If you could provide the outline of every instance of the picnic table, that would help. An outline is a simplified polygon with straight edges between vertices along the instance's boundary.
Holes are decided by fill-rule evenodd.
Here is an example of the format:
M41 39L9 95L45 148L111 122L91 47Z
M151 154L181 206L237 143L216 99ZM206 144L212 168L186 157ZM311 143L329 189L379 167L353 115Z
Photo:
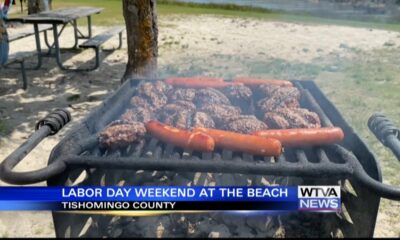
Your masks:
M79 39L88 39L92 38L92 23L91 19L92 15L100 13L104 8L84 7L73 7L41 12L40 13L19 17L9 18L8 21L14 21L26 24L33 24L34 28L38 60L37 66L34 69L39 69L42 64L42 56L55 57L58 65L62 70L73 70L64 66L62 61L60 44L59 42L61 34L67 25L72 25L74 32L74 45L71 49L77 49ZM44 31L44 39L49 51L47 54L42 53L40 34L40 26L49 24L52 25L52 29L54 42L50 44L47 37L47 31ZM87 35L84 34L78 29L77 20L81 18L87 18ZM59 25L61 25L61 29L59 31ZM53 49L55 53L51 53Z

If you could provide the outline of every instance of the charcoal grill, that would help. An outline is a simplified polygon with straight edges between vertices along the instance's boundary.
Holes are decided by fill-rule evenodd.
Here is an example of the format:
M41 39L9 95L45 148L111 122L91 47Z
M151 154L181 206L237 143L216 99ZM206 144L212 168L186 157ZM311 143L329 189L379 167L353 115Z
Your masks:
M195 172L294 177L300 177L304 184L312 185L331 184L342 184L342 206L348 214L344 215L330 214L316 215L320 217L312 223L321 225L321 218L324 223L315 236L334 236L339 230L344 237L369 237L373 236L380 197L400 200L400 189L382 183L380 168L373 154L362 140L345 121L333 104L326 98L313 81L292 81L302 92L301 105L319 114L323 127L336 126L341 127L345 134L345 139L340 145L320 146L301 148L285 148L284 154L277 158L262 157L225 150L217 150L212 153L193 152L149 138L122 150L105 151L99 147L96 134L123 113L138 84L152 80L132 79L123 84L113 95L108 98L82 122L67 135L53 150L46 168L36 171L20 173L11 170L46 136L56 134L71 118L65 110L57 110L39 122L34 133L29 140L6 159L1 166L1 179L12 184L27 184L47 180L48 186L95 185L109 186L114 185L141 185L152 179L158 179L165 175L171 177L178 173L187 178L191 178ZM100 237L108 234L104 231L113 218L106 216L53 213L57 237L96 236ZM381 115L375 115L369 122L370 127L382 142L396 151L399 131ZM298 213L296 217L309 216L304 213ZM260 184L256 180L253 184ZM160 180L157 185L163 184Z

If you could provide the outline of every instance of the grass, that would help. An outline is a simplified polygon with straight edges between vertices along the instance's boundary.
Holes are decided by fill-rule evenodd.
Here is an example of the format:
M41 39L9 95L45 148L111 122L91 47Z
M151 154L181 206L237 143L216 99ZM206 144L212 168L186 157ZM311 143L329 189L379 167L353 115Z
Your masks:
M292 14L281 12L272 11L265 9L254 7L239 6L231 4L225 4L221 5L213 4L201 4L177 2L170 0L157 0L157 11L160 17L173 14L198 15L203 14L233 17L254 18L272 21L297 22L311 24L339 25L356 27L382 29L396 31L400 31L400 24L382 23L375 22L357 21L334 19L316 17L303 14ZM67 0L69 1L53 0L54 8L81 6L86 6L101 7L105 9L101 14L93 16L93 23L96 25L108 25L123 24L122 5L121 0Z

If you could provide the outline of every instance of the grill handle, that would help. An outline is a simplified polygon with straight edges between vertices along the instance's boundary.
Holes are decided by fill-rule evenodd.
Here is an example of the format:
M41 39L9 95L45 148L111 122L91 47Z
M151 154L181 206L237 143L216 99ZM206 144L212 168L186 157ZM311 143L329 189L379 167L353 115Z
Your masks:
M399 161L400 159L400 129L395 127L393 123L386 117L382 114L376 113L369 118L368 122L368 126L380 142L385 146L392 150L392 151ZM370 177L363 169L361 165L355 167L355 173L360 181L382 197L389 199L400 201L400 187L393 186L382 183ZM353 154L343 149L340 149L343 156L349 158L353 158L351 162L358 164L359 163Z
M396 127L395 126L389 119L382 114L380 113L375 113L370 117L368 121L368 125L370 129L381 143L385 146L389 148L391 150L398 160L400 160L400 129Z
M56 109L36 124L36 131L18 148L3 161L0 166L0 179L5 182L12 184L29 184L44 181L64 171L67 165L62 161L56 161L44 168L35 171L19 172L13 171L14 167L24 159L26 155L32 151L43 139L50 135L54 135L66 125L71 119L71 115L67 110L61 109Z

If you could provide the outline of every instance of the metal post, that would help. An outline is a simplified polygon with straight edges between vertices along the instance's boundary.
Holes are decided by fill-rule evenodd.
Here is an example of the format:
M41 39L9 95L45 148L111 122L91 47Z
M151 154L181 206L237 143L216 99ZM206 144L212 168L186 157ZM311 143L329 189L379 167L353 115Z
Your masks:
M121 49L123 43L122 40L122 32L120 32L119 35L119 44L117 49Z
M44 37L45 43L47 46L49 51L49 55L50 54L52 46L52 44L51 46L48 40L47 30L44 31Z
M41 44L39 28L37 23L34 23L34 27L35 37L37 53L38 57L38 61L37 66L32 69L38 70L42 65L42 59Z
M78 32L77 25L77 21L76 19L72 21L72 23L74 30L74 37L75 43L73 47L73 49L77 49L78 43Z
M56 61L58 65L62 70L66 70L62 64L60 49L59 44L59 37L58 33L57 24L54 23L53 25L53 29L54 43L55 51Z
M92 26L91 15L90 15L87 17L88 21L88 38L89 40L92 36Z
M28 83L27 82L26 71L24 61L21 61L20 63L22 75L23 87L24 90L28 89L27 88Z

